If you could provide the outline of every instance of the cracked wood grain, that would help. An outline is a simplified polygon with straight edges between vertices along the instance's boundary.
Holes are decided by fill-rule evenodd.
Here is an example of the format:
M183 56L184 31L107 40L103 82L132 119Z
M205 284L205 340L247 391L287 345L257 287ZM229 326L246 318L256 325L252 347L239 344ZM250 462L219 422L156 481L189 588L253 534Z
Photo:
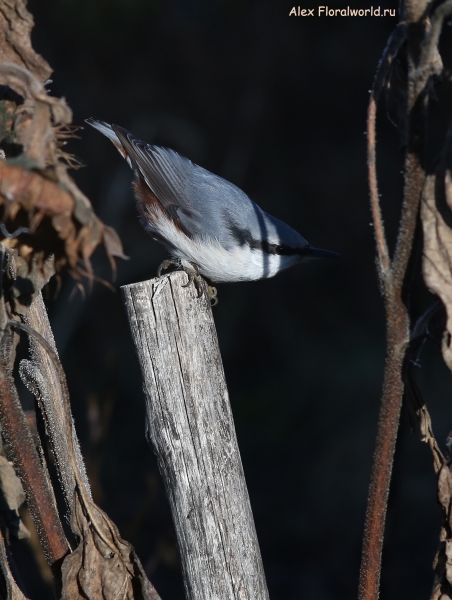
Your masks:
M155 451L170 505L180 550L186 593L188 600L261 600L269 597L233 421L217 337L209 300L205 294L199 299L193 285L183 287L187 276L181 271L163 277L122 287L122 291L143 377L147 412L147 436Z

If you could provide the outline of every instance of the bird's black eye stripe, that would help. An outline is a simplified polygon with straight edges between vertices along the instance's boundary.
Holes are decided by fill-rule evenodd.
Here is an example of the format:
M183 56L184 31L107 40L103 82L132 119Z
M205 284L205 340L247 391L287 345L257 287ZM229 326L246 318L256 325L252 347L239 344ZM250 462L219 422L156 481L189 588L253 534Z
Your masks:
M261 248L269 254L278 255L283 255L288 256L293 255L299 253L299 250L292 248L293 247L277 244L271 244L267 242L263 241L261 244Z
M288 256L298 254L300 253L300 249L296 249L282 244L273 244L263 240L257 240L252 237L249 231L242 229L231 223L229 223L229 228L235 240L242 246L247 245L254 250L262 250L268 254L277 255L283 255Z

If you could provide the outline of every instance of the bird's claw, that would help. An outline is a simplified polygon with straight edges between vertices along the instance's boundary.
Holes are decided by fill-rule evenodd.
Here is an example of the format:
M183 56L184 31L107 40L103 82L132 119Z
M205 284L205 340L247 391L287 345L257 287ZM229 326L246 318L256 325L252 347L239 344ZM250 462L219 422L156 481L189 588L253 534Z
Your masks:
M162 271L167 269L171 266L173 266L181 268L181 262L180 260L172 259L167 259L162 262L158 268L157 272L157 276L160 277L162 273Z
M212 307L217 305L219 301L218 299L216 287L212 286L208 284L207 289L208 287L208 292Z
M199 268L197 264L192 262L181 261L181 266L183 270L184 270L188 277L188 282L181 287L188 287L192 283L194 283L198 294L198 298L202 296L203 292L203 279L199 272Z
M174 266L184 271L188 277L187 283L182 285L182 287L187 287L192 283L194 283L199 299L203 294L203 286L204 280L200 274L198 264L179 259L167 259L162 262L159 267L157 272L157 276L160 277L163 270L167 270L170 266ZM217 289L214 287L208 284L207 289L210 301L211 301L211 306L215 306L218 304Z

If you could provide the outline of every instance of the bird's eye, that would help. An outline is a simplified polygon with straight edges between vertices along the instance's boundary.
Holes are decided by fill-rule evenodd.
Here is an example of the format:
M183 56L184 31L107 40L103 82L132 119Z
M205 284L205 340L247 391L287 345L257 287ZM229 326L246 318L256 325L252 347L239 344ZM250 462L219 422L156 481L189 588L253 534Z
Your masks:
M279 255L283 254L284 252L284 247L280 245L276 245L275 248L275 253Z

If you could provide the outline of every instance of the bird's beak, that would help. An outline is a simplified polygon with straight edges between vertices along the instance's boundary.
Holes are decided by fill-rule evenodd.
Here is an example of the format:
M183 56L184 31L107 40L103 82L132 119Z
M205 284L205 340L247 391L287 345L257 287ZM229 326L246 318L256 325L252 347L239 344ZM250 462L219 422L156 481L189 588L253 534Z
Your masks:
M307 246L303 251L303 256L315 258L337 258L341 256L337 252L316 248L311 246Z

